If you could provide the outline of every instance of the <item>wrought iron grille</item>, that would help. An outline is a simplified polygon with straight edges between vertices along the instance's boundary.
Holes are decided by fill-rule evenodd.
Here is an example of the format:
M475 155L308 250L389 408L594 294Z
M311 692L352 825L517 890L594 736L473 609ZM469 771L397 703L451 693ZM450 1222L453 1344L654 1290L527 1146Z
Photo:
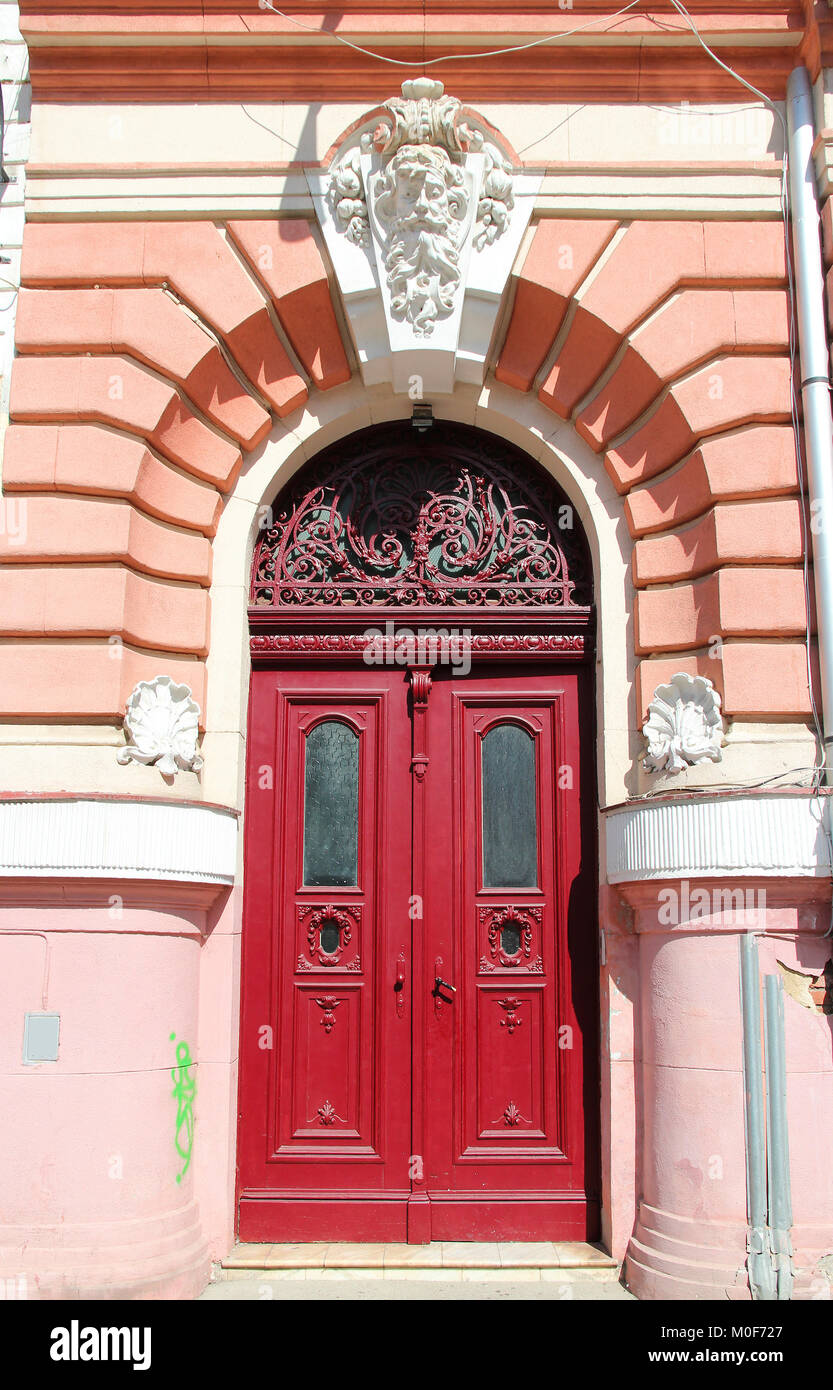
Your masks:
M254 607L480 606L502 607L531 605L573 609L590 605L590 573L585 540L575 510L551 479L522 453L496 437L439 422L425 436L415 436L409 425L375 427L325 450L280 497L255 550L250 601Z

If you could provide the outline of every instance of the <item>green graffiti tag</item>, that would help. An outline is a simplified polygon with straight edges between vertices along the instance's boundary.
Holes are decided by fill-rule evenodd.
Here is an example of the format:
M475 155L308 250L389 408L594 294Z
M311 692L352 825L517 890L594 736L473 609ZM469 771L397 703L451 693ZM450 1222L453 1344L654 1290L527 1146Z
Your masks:
M177 1103L177 1109L175 1135L175 1147L184 1164L181 1172L176 1175L176 1182L180 1183L190 1164L193 1146L195 1121L193 1108L196 1091L196 1081L190 1074L190 1068L195 1065L191 1057L188 1042L178 1042L176 1049L177 1066L170 1072L174 1082L173 1096ZM171 1032L169 1040L173 1041L177 1035Z

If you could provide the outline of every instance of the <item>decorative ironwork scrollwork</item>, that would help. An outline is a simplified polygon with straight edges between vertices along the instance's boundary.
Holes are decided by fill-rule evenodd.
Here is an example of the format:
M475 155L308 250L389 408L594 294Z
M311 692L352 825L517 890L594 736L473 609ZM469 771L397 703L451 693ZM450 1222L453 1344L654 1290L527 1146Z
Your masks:
M325 451L284 499L258 543L253 566L251 601L254 608L406 606L475 606L504 608L530 605L575 611L590 602L589 573L585 542L571 505L543 471L536 480L525 457L501 440L484 439L445 423L436 425L430 439L409 440L400 429L371 430Z

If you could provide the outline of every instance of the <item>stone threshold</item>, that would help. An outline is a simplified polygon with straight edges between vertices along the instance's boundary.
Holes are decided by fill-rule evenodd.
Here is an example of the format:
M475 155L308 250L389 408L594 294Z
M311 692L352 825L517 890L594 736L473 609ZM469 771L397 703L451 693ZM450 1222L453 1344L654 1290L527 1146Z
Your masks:
M296 1244L238 1244L219 1265L218 1279L253 1278L325 1279L330 1278L400 1278L419 1277L445 1281L502 1279L516 1281L542 1280L567 1283L582 1281L617 1281L619 1272L617 1262L598 1245L571 1241L567 1242L433 1242L429 1245L324 1243Z

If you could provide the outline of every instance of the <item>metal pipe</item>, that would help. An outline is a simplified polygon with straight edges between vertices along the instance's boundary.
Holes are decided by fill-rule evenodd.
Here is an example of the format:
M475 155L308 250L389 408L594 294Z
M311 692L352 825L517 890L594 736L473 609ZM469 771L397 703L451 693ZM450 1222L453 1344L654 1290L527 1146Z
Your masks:
M833 531L833 418L830 400L830 366L825 309L825 286L820 235L820 223L813 164L813 145L816 137L810 79L807 69L801 65L791 72L787 90L789 173L805 448L810 508L821 686L825 768L829 771L833 753Z
M777 1297L767 1224L766 1144L764 1121L760 1000L757 942L750 932L740 936L740 970L743 1031L744 1106L748 1216L748 1277L753 1300L771 1301Z
M765 995L765 1035L768 1121L767 1140L769 1187L769 1220L771 1244L775 1262L778 1300L791 1300L793 1283L791 1230L792 1220L788 1132L786 1108L786 1075L784 1025L783 982L781 976L769 975L764 977Z

